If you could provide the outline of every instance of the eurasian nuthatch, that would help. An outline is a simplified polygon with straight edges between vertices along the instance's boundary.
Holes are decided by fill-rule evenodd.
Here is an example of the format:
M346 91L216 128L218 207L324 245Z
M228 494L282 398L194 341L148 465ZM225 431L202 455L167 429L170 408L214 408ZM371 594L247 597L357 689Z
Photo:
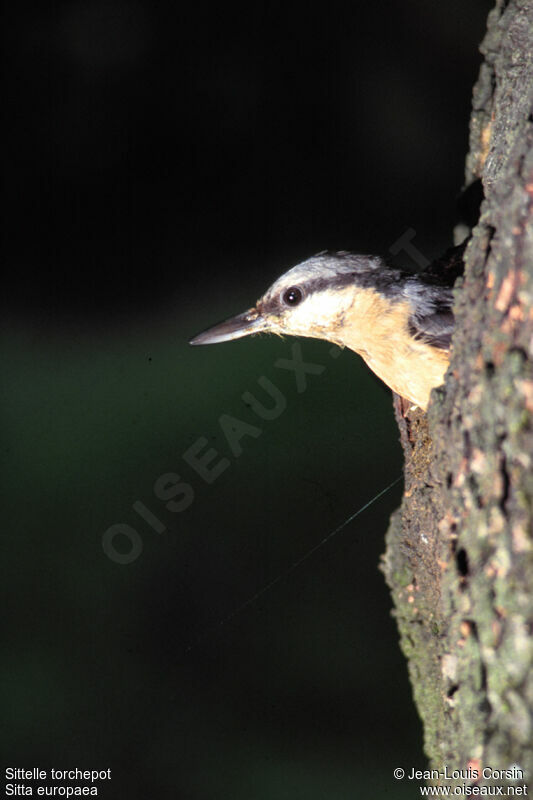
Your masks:
M284 273L249 310L207 330L191 340L192 345L212 344L263 332L320 338L351 349L360 355L368 365L393 391L425 410L428 404L431 389L442 384L449 361L450 342L454 327L452 290L449 280L431 272L415 275L390 267L380 257L355 255L347 252L322 252Z

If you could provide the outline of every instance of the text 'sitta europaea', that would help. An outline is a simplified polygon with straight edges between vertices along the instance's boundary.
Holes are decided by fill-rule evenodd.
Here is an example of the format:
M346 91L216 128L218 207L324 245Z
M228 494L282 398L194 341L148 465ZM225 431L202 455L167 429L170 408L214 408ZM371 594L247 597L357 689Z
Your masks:
M323 252L285 272L249 310L209 329L190 340L193 345L213 344L263 332L320 338L351 349L360 355L377 376L399 395L425 410L428 404L431 389L442 384L449 361L449 349L454 326L451 282L444 276L428 273L412 274L390 267L380 257L356 255L344 252L332 253Z

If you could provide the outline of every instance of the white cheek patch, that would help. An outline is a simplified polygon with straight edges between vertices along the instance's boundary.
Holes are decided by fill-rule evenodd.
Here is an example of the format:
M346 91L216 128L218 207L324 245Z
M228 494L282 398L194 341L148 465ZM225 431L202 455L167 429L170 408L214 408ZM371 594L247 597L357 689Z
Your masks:
M327 290L314 293L309 296L298 306L285 315L284 321L287 332L307 333L313 326L328 328L336 324L339 316L351 305L352 297L352 292L348 290L335 291Z

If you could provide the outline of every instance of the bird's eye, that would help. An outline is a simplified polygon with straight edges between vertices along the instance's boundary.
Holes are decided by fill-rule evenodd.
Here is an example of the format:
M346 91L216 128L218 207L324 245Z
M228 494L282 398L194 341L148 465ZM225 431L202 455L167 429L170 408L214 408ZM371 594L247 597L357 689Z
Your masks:
M285 290L282 296L282 299L284 303L290 306L296 306L302 301L303 297L303 293L300 288L295 286L289 288Z

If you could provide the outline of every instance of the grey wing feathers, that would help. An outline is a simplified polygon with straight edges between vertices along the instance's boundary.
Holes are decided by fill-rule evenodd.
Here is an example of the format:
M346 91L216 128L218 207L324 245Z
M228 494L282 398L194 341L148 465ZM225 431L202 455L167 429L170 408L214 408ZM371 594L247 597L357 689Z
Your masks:
M408 321L413 334L435 347L445 350L449 349L454 329L454 317L452 312L449 308L448 310L436 311L435 313L425 316L412 315Z
M468 242L464 241L461 245L448 249L445 254L435 261L422 273L407 279L403 293L410 301L412 312L408 323L413 335L419 337L434 347L445 350L449 350L454 329L453 300L453 287L458 277L463 274L464 268L463 255Z
M422 339L429 344L440 349L446 350L450 348L451 340L454 330L454 316L452 311L453 295L450 289L440 286L430 286L421 282L409 282L406 293L410 300L413 311L409 319L409 326L412 334Z

